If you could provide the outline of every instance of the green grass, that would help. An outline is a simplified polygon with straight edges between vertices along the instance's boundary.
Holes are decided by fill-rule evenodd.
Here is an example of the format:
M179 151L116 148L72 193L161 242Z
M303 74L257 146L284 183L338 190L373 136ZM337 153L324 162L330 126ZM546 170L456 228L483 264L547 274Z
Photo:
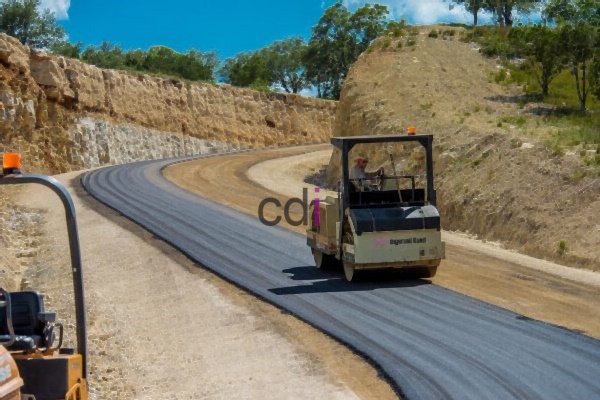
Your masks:
M547 126L558 128L559 133L552 135L549 148L552 149L556 146L600 146L600 100L590 94L587 104L588 113L584 114L579 112L579 100L576 89L574 78L570 72L566 70L560 73L550 84L548 97L541 99L541 88L537 80L534 69L526 64L517 65L506 61L503 69L494 74L493 80L501 84L515 84L523 87L525 95L519 102L519 107L523 109L528 102L542 102L554 107L548 111L544 111L536 121L536 127ZM521 125L521 121L514 121L517 125ZM511 123L502 118L501 122Z
M553 156L557 156L561 157L564 156L565 152L564 148L557 143L556 141L548 140L547 140L545 144L546 146L550 151Z
M558 112L542 118L545 126L553 126L559 129L559 133L555 133L552 138L559 144L569 146L581 146L592 149L600 144L600 114L597 113L584 115L574 112L567 112L561 115L561 111L556 111Z
M469 43L470 42L474 42L479 44L481 53L489 57L493 57L514 58L518 55L514 48L510 44L507 39L507 28L503 28L488 26L480 26L470 30L466 30L461 33L461 41Z
M504 116L499 121L500 125L497 126L501 127L503 124L507 124L517 126L518 128L522 128L526 126L527 124L527 119L523 116Z
M432 109L433 105L433 103L429 102L430 103L425 103L420 105L420 108L425 111L428 111Z

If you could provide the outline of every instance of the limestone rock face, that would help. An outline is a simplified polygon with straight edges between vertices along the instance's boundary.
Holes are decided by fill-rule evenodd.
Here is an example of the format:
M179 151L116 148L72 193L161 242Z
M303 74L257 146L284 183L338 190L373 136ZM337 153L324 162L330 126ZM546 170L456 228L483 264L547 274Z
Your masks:
M84 167L203 152L208 148L255 148L277 145L289 145L324 142L330 137L338 103L288 94L267 93L208 83L191 83L180 80L113 70L103 70L80 61L33 51L22 45L16 39L0 34L0 137L5 148L21 151L31 170L49 173L64 172ZM108 153L97 150L108 145Z
M170 134L151 129L128 124L117 124L85 117L77 121L69 131L69 138L72 145L69 149L69 158L84 168L94 168L106 165L114 165L135 162L135 161L167 158L187 155L204 154L237 149L233 145L204 139L200 139L183 134Z
M53 59L44 54L36 55L38 54L32 56L30 63L30 71L31 75L37 84L44 89L46 94L49 99L59 100L65 98L74 98L75 96L73 91L69 86L64 69L60 67L58 63Z
M67 78L70 86L74 93L80 108L92 111L104 112L108 111L105 87L104 75L101 69L81 62L77 60L69 59L64 58L65 72Z
M3 64L14 68L21 73L29 73L29 49L21 44L18 40L3 33L0 33L0 62Z

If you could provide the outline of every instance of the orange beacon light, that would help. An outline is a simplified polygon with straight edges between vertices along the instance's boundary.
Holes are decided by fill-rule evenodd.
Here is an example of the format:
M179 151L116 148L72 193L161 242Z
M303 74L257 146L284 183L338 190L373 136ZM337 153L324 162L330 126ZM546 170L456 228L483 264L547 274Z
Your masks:
M3 153L3 175L19 174L22 167L21 159L21 155L18 153Z

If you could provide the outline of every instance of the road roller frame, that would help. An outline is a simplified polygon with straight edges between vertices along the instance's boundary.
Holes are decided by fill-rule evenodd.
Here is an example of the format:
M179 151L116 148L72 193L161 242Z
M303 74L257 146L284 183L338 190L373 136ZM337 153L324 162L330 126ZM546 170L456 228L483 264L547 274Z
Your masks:
M64 207L69 242L71 267L74 292L77 342L77 349L62 348L63 330L54 313L46 312L44 308L43 295L35 291L7 292L0 288L0 316L2 320L0 324L0 353L11 359L17 367L10 379L0 382L0 394L4 394L5 385L8 392L8 384L20 383L20 389L16 392L10 387L11 393L9 399L47 399L88 400L87 373L87 344L86 321L83 276L79 238L74 204L70 195L64 186L52 177L35 174L21 174L20 156L14 153L4 154L3 173L0 177L0 185L40 184L52 190L60 199ZM54 346L55 338L58 330L58 344Z
M445 246L441 238L441 226L433 175L433 135L378 135L374 136L334 137L330 142L339 150L341 157L341 179L338 185L337 197L329 197L311 205L311 217L307 234L307 243L313 253L317 268L325 268L343 265L346 277L350 282L356 278L358 270L405 269L405 276L427 278L434 276L441 261L445 256ZM378 190L365 191L356 187L350 177L349 153L357 144L390 144L411 142L420 144L425 150L426 184L423 188L416 188L416 176L396 176L394 158L390 155L394 172L393 176L380 175L379 180L389 183L385 189L383 183ZM410 179L411 189L400 189L400 179ZM318 203L318 213L314 212ZM318 216L319 223L314 222Z

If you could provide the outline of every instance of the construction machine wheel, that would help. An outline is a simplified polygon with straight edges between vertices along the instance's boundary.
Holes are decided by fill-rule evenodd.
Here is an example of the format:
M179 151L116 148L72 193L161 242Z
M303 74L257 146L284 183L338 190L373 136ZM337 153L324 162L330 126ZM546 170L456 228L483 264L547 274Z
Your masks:
M315 266L320 269L332 269L339 266L339 262L334 255L325 254L318 250L312 248L313 259L314 257Z
M432 278L436 275L437 271L437 266L433 267L423 267L422 270L422 278Z
M345 277L348 282L355 282L359 279L357 279L358 273L355 267L355 264L344 260L343 264Z

